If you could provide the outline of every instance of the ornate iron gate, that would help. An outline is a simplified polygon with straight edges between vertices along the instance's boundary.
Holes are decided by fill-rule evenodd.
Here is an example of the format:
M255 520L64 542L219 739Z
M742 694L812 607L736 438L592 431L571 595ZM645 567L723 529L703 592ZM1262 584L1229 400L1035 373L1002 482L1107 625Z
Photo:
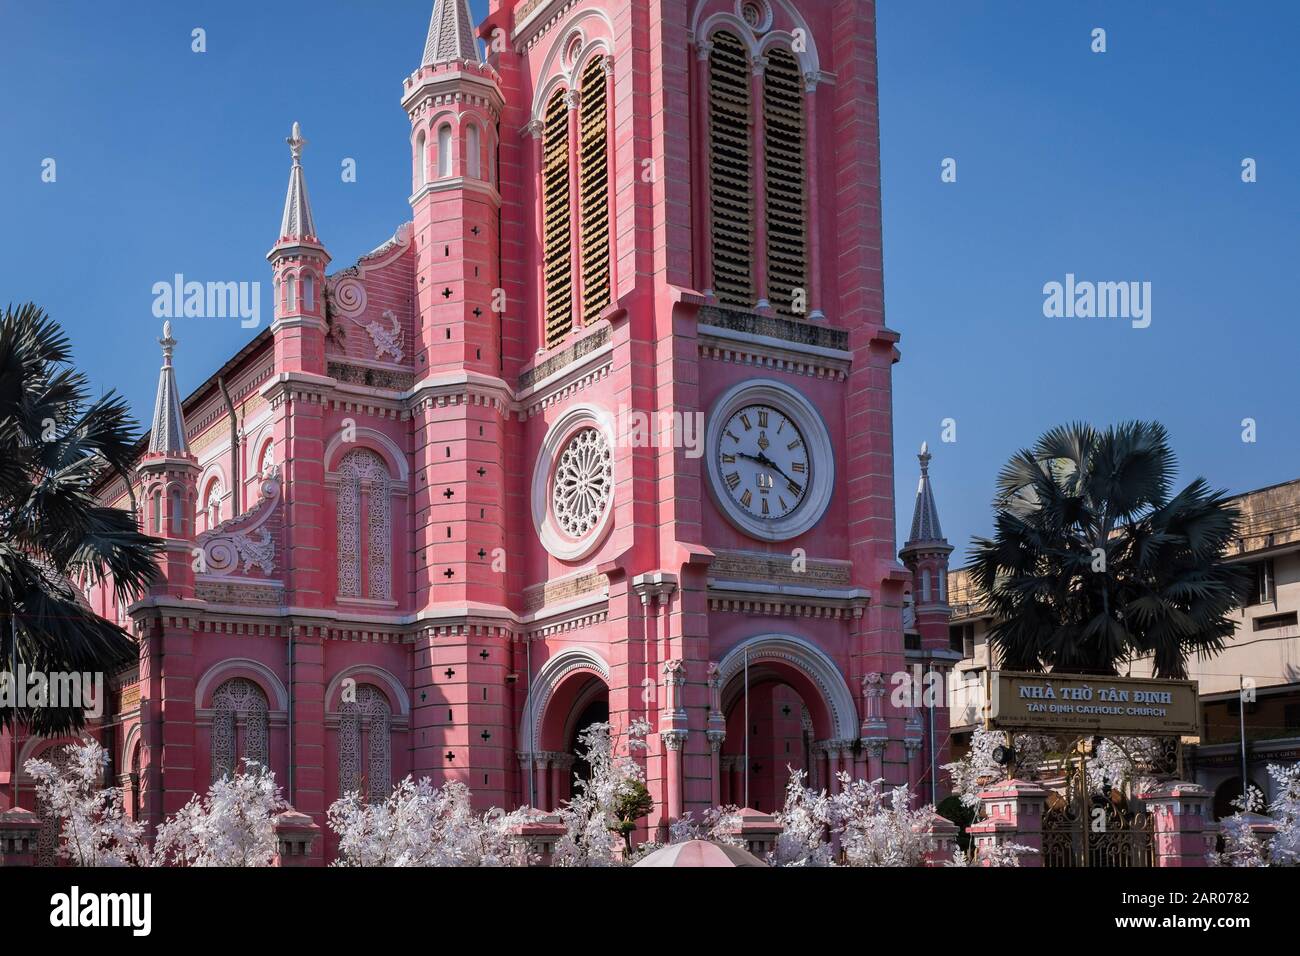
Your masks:
M1086 758L1080 755L1066 763L1066 792L1047 808L1044 815L1042 840L1043 865L1055 867L1146 867L1154 865L1153 819L1147 812L1131 810L1122 798L1090 795L1086 780Z

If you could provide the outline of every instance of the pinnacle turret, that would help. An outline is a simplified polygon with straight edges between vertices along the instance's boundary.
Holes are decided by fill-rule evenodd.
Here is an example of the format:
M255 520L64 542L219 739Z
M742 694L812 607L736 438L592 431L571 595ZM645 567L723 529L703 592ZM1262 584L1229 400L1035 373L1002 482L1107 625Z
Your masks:
M173 367L173 354L177 341L172 337L171 322L166 320L163 327L163 337L159 340L163 354L163 363L160 372L148 450L152 453L161 453L171 455L189 455L182 408Z

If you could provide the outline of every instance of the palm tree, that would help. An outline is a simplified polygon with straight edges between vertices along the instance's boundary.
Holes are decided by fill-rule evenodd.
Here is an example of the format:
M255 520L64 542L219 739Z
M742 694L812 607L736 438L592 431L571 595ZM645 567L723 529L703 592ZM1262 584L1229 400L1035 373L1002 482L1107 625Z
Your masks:
M138 649L124 629L92 612L76 585L110 580L120 603L142 594L157 573L155 561L162 543L140 532L133 512L101 505L93 492L97 481L112 472L127 478L140 434L123 398L111 392L91 402L86 375L72 368L70 342L59 326L31 303L6 309L0 322L0 651L0 670L19 664L29 673L112 673L134 658ZM85 718L80 708L32 706L0 708L0 728L11 726L15 718L32 732L50 736L81 728Z
M1243 602L1249 579L1242 568L1224 562L1225 547L1237 537L1238 511L1199 477L1171 498L1169 487L1177 464L1163 425L1139 420L1099 431L1085 424L1060 425L1041 436L1032 450L1021 450L1008 461L999 475L994 538L973 540L970 576L997 620L988 637L1003 666L1016 670L1116 675L1120 664L1149 654L1157 677L1185 678L1187 655L1216 655L1235 629L1228 612Z

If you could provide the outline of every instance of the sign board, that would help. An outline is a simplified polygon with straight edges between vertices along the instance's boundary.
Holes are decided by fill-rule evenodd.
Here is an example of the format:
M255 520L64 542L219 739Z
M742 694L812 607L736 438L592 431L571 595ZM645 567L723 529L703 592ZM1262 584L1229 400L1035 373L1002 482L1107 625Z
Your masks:
M990 723L996 729L1085 734L1148 736L1199 736L1200 714L1197 682L1191 681L994 671L991 675Z

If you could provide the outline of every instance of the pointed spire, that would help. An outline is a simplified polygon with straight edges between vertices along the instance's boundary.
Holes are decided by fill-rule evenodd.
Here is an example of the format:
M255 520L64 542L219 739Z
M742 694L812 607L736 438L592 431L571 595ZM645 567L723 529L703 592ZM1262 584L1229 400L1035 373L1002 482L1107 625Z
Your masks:
M910 535L907 544L944 540L937 512L937 508L928 473L928 469L931 458L927 443L923 442L918 457L920 465L920 477L917 490Z
M434 4L421 66L429 66L445 62L480 61L478 46L475 40L468 0L434 0Z
M159 341L163 354L163 363L160 373L148 451L152 453L177 454L189 454L181 402L176 383L172 360L174 349L177 343L172 334L170 321L164 321L163 336Z
M301 161L302 149L308 142L302 135L299 123L294 121L291 135L286 141L291 148L292 164L280 232L280 240L292 239L317 242L316 234Z

